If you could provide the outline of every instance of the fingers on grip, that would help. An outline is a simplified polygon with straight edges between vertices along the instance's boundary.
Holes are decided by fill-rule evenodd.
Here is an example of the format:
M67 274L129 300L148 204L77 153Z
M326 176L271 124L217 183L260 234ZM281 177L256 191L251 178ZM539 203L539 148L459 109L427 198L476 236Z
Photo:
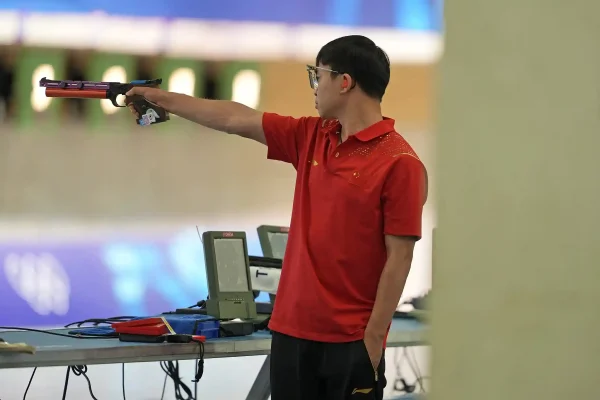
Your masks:
M141 117L139 115L139 114L132 103L128 103L127 106L131 113L137 118Z

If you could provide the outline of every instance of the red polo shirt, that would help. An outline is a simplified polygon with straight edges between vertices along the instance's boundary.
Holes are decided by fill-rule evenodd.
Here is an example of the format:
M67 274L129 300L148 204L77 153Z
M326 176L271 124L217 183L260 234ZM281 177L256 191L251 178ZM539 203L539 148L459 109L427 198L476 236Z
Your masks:
M386 259L385 235L421 237L421 219L426 190L424 167L412 148L394 129L394 121L387 118L348 138L344 143L338 144L341 127L337 120L325 120L316 117L292 118L266 112L263 117L263 125L268 147L268 158L290 163L296 168L297 174L291 224L275 306L269 326L272 330L298 338L324 342L347 342L362 339L375 302L377 287Z

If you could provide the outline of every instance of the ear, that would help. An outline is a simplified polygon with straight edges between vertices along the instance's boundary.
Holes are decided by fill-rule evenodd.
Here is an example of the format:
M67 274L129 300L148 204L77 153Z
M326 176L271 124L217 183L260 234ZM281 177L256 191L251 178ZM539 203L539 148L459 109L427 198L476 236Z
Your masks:
M353 81L350 75L348 74L342 74L341 77L341 92L344 93L348 92L352 87L353 85Z

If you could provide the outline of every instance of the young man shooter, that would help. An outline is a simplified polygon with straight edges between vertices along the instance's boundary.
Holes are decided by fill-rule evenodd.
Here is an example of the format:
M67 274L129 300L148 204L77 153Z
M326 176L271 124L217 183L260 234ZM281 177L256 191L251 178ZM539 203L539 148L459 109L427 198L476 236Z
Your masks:
M368 38L360 36L345 36L327 43L316 56L316 66L308 66L309 83L314 91L316 108L320 116L295 118L260 112L235 102L200 99L152 88L135 87L127 95L140 95L170 112L209 128L234 134L266 144L269 158L293 164L297 172L295 194L289 235L277 297L269 327L273 331L271 353L271 387L273 400L323 400L382 399L385 385L384 347L390 323L400 298L410 269L415 242L420 239L422 210L427 194L427 180L424 166L408 143L394 129L394 121L382 116L381 102L390 78L390 63L387 55Z

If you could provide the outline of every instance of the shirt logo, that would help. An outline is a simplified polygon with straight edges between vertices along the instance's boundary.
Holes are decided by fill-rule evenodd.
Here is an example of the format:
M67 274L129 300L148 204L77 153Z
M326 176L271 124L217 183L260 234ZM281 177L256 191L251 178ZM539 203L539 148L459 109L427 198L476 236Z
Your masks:
M355 388L352 392L352 395L357 394L369 394L372 390L372 388L368 388L362 389Z
M308 163L314 165L312 166L316 166L320 164L315 160L310 161L309 159Z

